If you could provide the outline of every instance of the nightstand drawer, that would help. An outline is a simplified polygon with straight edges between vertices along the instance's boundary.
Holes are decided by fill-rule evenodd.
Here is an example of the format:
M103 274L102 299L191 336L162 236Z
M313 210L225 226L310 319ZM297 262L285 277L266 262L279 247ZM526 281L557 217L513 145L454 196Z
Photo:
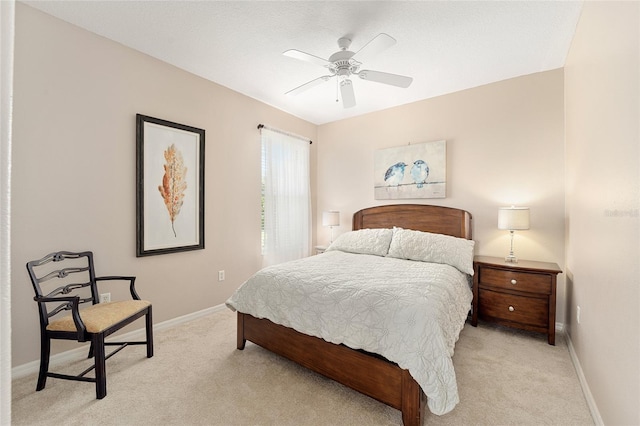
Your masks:
M542 294L551 294L552 281L550 275L546 274L540 274L510 271L488 267L482 267L480 272L479 283L482 286L489 286L519 291Z
M544 298L535 298L495 292L488 290L484 290L480 296L479 313L480 317L487 317L505 320L528 325L545 327L548 323L549 308L548 299Z

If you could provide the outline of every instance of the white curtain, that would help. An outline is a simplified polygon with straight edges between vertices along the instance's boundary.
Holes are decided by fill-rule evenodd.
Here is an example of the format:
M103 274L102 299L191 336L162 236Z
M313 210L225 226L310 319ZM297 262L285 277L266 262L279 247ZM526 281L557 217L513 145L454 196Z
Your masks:
M261 129L262 149L262 166L264 190L264 216L263 267L305 257L310 255L311 231L310 227L311 203L310 191L309 140L264 127Z

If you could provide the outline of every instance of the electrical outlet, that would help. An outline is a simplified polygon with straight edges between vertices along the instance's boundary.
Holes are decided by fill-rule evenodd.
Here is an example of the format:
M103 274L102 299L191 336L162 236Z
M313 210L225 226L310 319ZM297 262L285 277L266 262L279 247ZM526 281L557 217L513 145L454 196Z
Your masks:
M111 297L110 293L103 293L99 295L99 303L108 303L111 301Z
M577 306L576 313L577 323L580 324L581 318L581 310L580 306Z
M220 281L224 281L225 279L225 272L224 270L220 270L218 273L218 280Z

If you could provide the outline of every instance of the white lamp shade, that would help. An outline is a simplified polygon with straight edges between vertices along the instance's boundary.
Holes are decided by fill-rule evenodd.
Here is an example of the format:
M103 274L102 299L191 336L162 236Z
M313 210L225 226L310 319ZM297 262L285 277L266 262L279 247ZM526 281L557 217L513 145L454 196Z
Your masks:
M325 211L324 213L323 211L322 222L323 226L339 226L340 224L340 213L337 211Z
M526 230L530 228L529 211L529 207L515 207L505 207L499 208L498 217L498 228L504 230Z

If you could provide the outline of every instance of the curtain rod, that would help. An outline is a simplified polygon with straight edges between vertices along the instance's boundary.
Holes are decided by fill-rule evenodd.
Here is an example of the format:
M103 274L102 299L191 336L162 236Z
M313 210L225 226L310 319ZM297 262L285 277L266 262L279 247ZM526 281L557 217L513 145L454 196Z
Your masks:
M270 130L290 136L305 140L309 140L309 144L312 144L313 142L307 138L293 133L288 132L275 128L262 124L258 124L257 129L259 130L263 128L266 128Z

